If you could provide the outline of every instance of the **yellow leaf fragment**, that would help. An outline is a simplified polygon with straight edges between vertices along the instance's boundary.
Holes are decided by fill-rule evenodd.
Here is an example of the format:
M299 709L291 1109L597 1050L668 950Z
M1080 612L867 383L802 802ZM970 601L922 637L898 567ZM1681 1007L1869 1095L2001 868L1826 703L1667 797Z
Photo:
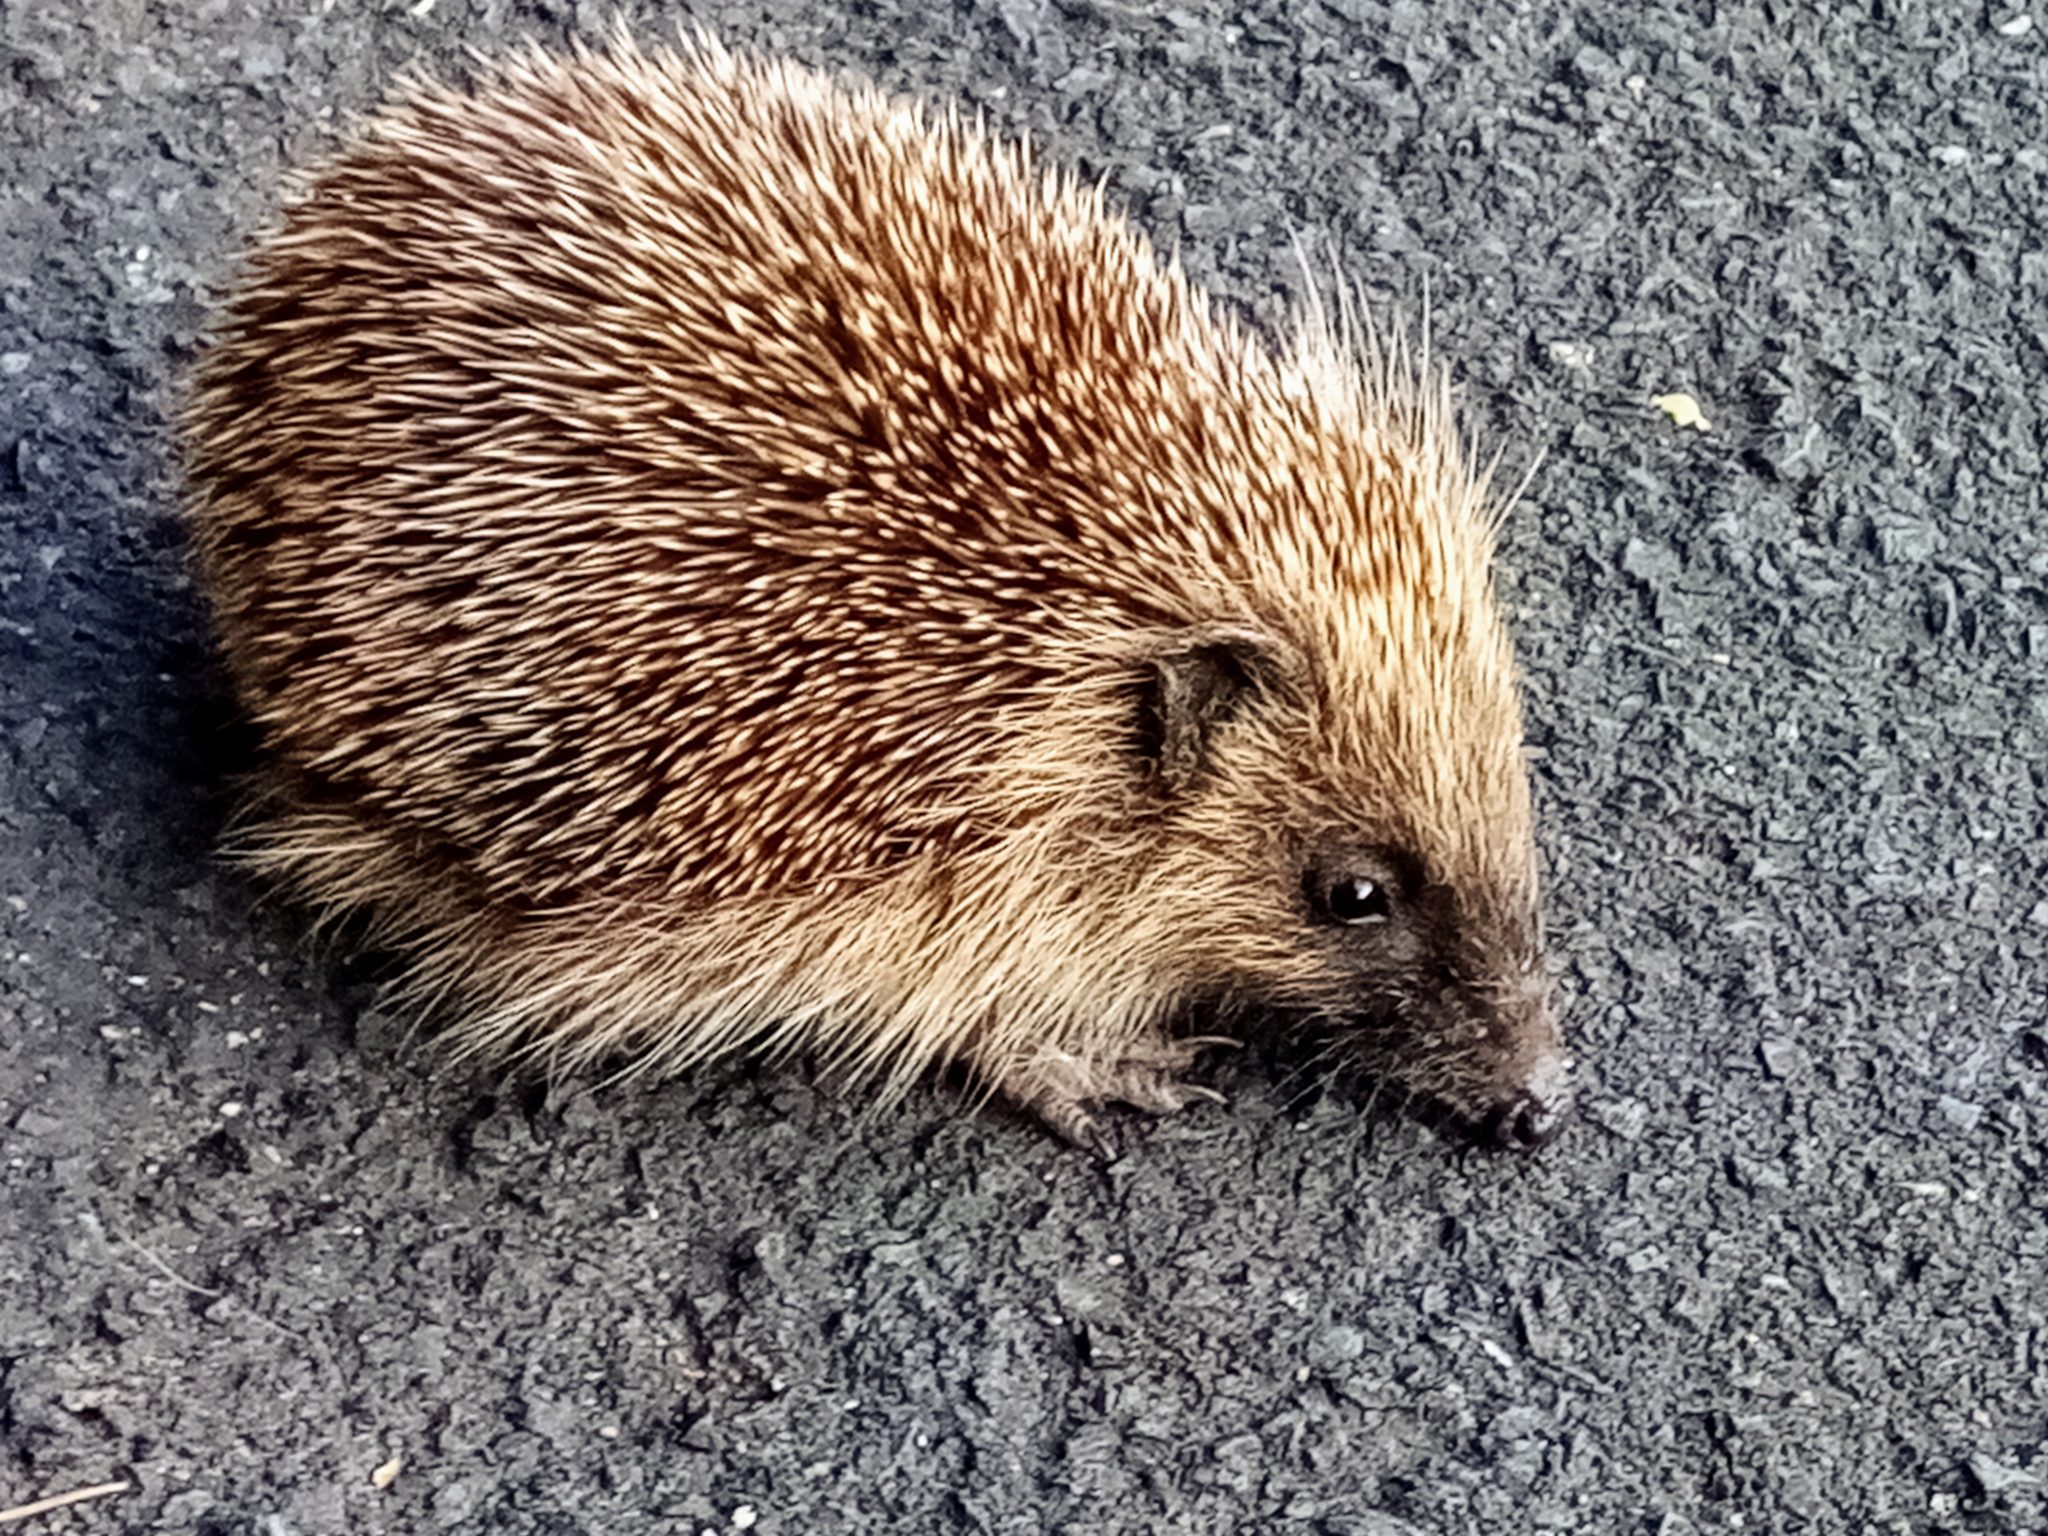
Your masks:
M1652 404L1666 413L1673 423L1679 427L1692 427L1702 432L1710 431L1711 427L1696 399L1688 393L1678 392L1653 397Z
M403 1468L403 1457L395 1456L373 1470L370 1479L374 1487L381 1490L389 1487L395 1480Z

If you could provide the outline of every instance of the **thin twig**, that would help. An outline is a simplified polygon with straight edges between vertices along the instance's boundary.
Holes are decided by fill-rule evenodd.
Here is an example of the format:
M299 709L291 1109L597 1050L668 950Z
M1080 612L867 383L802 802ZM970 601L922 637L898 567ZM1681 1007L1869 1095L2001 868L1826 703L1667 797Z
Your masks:
M118 1239L119 1246L131 1250L145 1260L172 1283L191 1293L212 1299L222 1298L226 1292L201 1286L183 1277L162 1257L131 1236ZM78 1218L99 1244L105 1257L115 1263L114 1243L94 1210L86 1209L78 1212Z
M129 1481L123 1480L91 1486L0 1511L0 1525L14 1523L84 1502L126 1492L133 1486Z
M149 1262L174 1284L190 1293L212 1299L220 1299L227 1294L223 1291L202 1286L184 1278L165 1260L134 1238L123 1238L124 1244Z

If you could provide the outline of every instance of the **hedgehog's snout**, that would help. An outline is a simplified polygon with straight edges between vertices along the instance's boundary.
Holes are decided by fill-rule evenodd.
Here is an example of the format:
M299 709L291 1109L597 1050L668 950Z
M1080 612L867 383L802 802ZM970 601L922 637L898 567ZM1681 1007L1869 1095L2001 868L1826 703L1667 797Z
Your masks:
M1532 1152L1552 1139L1568 1117L1573 1099L1568 1059L1562 1050L1550 1049L1540 1054L1515 1088L1472 1122L1470 1128L1475 1143L1491 1150Z
M1554 1138L1568 1117L1573 1097L1570 1059L1564 1047L1559 1003L1551 976L1533 950L1512 966L1492 968L1488 983L1475 988L1448 987L1438 1005L1463 1026L1456 1031L1469 1043L1465 1072L1453 1073L1441 1101L1473 1144L1489 1150L1532 1152Z

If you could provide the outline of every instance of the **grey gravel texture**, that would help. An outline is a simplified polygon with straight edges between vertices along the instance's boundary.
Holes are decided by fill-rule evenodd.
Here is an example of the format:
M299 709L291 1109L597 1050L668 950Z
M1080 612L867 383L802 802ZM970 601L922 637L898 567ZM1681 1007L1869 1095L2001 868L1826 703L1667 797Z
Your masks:
M447 1067L374 1006L364 969L324 956L211 856L241 745L212 673L184 560L164 418L215 285L301 163L412 59L452 64L464 44L601 33L613 8L548 0L0 0L0 1506L118 1477L131 1492L25 1526L33 1532L1137 1532L2037 1532L2048 1529L2048 552L2042 529L2048 334L2048 31L2009 6L1879 3L1559 7L1365 0L840 0L709 5L690 13L728 36L972 106L1090 174L1212 288L1270 328L1302 290L1294 239L1356 276L1379 309L1427 303L1475 424L1536 476L1506 535L1507 590L1529 675L1555 924L1584 1082L1584 1116L1538 1159L1464 1158L1419 1125L1301 1085L1256 1051L1220 1071L1232 1102L1141 1129L1108 1169L937 1085L870 1117L792 1064L668 1084L526 1086ZM1713 430L1681 431L1648 403L1673 389L1696 395Z

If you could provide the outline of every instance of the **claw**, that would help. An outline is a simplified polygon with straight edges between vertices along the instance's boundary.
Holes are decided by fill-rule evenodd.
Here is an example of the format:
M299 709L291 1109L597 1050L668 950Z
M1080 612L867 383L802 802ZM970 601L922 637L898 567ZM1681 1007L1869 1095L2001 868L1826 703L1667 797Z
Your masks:
M1059 1097L1048 1091L1042 1091L1028 1098L1020 1100L1021 1106L1034 1114L1054 1133L1074 1146L1108 1160L1115 1154L1108 1146L1100 1123L1078 1100Z
M1084 1134L1075 1143L1103 1164L1114 1163L1122 1156L1123 1148L1120 1140L1106 1126L1089 1116Z

